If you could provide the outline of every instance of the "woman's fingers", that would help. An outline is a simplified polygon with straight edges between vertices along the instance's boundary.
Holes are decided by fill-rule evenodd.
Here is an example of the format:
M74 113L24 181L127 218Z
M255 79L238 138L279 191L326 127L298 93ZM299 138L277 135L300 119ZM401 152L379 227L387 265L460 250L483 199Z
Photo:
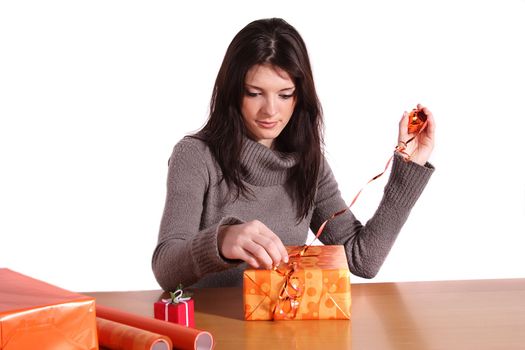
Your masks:
M425 113L427 116L427 132L428 136L432 138L433 141L435 129L435 123L434 118L432 112L431 112L425 107L424 109Z
M259 233L261 234L256 237L255 241L263 246L267 250L269 254L272 258L274 265L279 265L281 261L288 262L288 254L286 249L280 238L264 224L258 221L256 221L259 226Z
M281 252L276 243L270 238L264 236L255 236L253 242L263 249L261 250L256 249L259 254L253 254L262 258L261 262L264 262L264 268L271 268L274 266L278 266L283 260L284 262L284 257ZM266 258L269 257L269 260Z
M408 137L408 130L409 116L408 112L405 111L403 114L399 123L398 140L398 142L405 142Z
M256 251L249 250L259 261L262 266L266 268L271 268L278 265L283 261L287 262L288 258L287 251L279 237L265 225L259 221L256 220L252 222L254 227L252 231L254 233L251 238L253 243L259 246L257 247L250 245L250 247Z
M221 253L224 257L231 259L239 259L244 261L253 267L258 268L271 268L280 264L283 261L288 262L288 255L286 249L279 237L259 221L255 220L247 223L235 225L224 226L219 229L218 240L218 246Z
M273 260L269 253L267 249L257 243L253 241L247 241L243 248L249 255L256 259L258 267L269 269L273 268Z
M239 248L237 252L237 254L235 254L236 258L235 259L241 260L245 262L252 267L257 269L261 267L261 265L255 256L254 256L248 251L244 249L240 248Z
M416 134L410 134L415 137L409 145L407 145L406 153L410 154L410 160L423 166L428 160L432 152L434 145L434 141L435 123L433 115L431 111L426 107L418 103L417 109L421 110L426 116L426 127L422 130Z

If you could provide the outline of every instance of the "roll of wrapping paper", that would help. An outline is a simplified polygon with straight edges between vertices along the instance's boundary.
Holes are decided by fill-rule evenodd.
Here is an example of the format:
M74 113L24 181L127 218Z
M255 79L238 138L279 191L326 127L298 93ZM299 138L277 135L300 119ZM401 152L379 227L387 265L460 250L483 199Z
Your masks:
M193 328L152 318L142 316L125 312L117 309L97 304L96 307L96 313L97 317L131 326L162 335L167 336L171 341L174 347L178 349L197 349L199 350L212 349L213 345L213 336L208 332Z
M172 341L166 336L151 332L124 324L98 317L96 319L99 344L102 347L112 350L172 350Z

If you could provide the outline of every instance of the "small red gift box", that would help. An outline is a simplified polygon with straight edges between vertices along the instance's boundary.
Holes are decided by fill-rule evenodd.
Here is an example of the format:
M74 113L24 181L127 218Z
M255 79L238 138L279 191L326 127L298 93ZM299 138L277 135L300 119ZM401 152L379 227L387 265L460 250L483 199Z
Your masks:
M154 317L157 319L163 320L183 325L194 328L195 327L194 316L194 303L193 299L183 301L181 300L175 303L170 299L164 299L161 301L159 301L154 304Z

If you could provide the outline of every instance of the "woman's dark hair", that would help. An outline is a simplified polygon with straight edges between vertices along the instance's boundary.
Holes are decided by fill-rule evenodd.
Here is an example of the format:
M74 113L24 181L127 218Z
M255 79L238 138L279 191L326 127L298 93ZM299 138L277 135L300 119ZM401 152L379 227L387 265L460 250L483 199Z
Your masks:
M246 133L241 112L242 99L245 93L245 77L249 69L255 65L268 64L286 71L295 84L296 104L291 118L287 125L274 141L273 147L280 152L297 152L299 159L297 165L292 168L287 184L297 204L297 218L306 217L314 202L322 153L323 137L322 109L316 93L311 67L305 43L295 28L282 19L272 18L258 20L250 23L235 36L228 48L216 79L210 105L210 115L206 124L196 137L202 138L209 146L222 170L223 178L229 186L234 185L237 190L237 197L240 193L245 194L249 191L241 180L243 171L240 159L243 137Z

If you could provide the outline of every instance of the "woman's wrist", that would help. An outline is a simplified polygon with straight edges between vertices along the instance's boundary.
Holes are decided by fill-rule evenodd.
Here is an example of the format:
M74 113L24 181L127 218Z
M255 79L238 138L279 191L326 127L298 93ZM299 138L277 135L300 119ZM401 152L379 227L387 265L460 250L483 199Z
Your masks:
M411 156L409 160L413 162L422 166L423 166L427 163L428 159L426 157L422 157L417 155L415 156Z

